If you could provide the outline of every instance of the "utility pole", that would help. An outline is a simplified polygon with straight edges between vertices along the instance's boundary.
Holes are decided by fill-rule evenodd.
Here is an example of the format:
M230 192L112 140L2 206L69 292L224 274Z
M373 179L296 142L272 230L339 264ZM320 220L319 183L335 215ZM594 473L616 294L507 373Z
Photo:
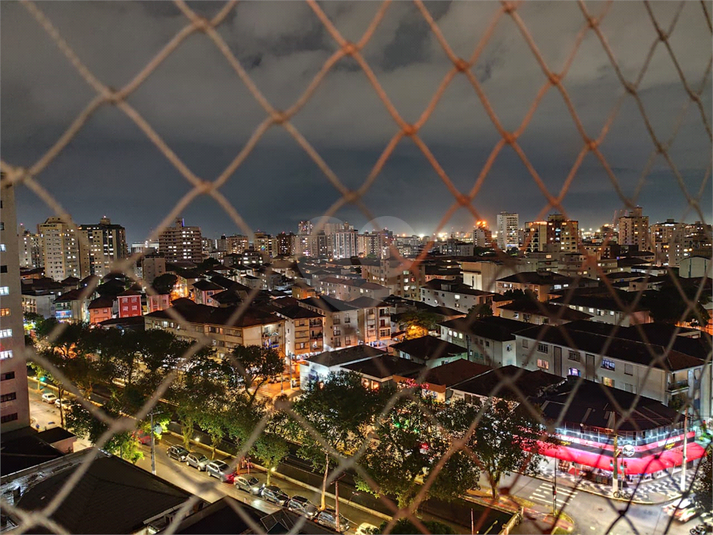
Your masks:
M687 453L687 421L688 405L686 405L684 415L684 433L683 444L682 465L681 476L680 489L683 493L686 489L686 475Z
M612 485L612 492L615 496L618 492L618 437L615 433L613 443L613 462Z
M553 515L557 516L557 474L558 460L555 456L554 461L554 477L553 490L552 488L553 494Z
M154 412L153 409L150 413L150 423L151 445L151 470L153 475L156 475L155 456L155 440L154 417Z
M339 503L338 482L338 478L335 482L335 501L336 523L336 530L337 532L341 532L340 527L340 522Z

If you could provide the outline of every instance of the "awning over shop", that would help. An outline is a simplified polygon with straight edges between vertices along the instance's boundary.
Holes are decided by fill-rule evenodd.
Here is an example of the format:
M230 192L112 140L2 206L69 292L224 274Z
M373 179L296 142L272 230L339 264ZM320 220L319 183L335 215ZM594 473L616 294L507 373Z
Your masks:
M639 458L619 457L621 465L627 475L638 475L652 473L667 469L672 467L679 466L683 463L683 447L666 450L658 454L654 454ZM612 470L611 464L612 458L611 454L598 453L585 451L568 446L559 446L543 443L539 443L544 455L579 464L608 471ZM688 462L702 458L705 454L705 449L697 443L688 443L686 449Z

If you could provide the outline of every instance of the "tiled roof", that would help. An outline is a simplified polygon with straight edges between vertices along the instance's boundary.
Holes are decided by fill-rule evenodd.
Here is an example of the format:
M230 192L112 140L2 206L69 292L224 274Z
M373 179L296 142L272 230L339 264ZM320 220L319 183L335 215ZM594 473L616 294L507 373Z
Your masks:
M521 400L522 396L514 389L509 386L500 386L505 378L509 378L524 396L536 396L541 394L543 390L550 388L565 381L565 379L539 370L535 371L527 370L511 365L491 370L476 377L454 385L452 389L468 393L483 396L489 396L494 395L501 398ZM500 388L495 392L496 387Z
M300 302L307 305L319 308L326 311L332 312L356 310L356 308L344 301L328 296L321 296L317 297L311 297L301 300Z
M380 379L384 379L396 375L406 377L418 375L425 367L411 360L389 355L383 355L373 358L353 363L343 366L345 369Z
M171 308L175 310L190 323L221 325L237 327L247 327L255 325L263 325L281 322L283 320L274 314L264 312L254 307L249 307L236 319L229 323L230 320L237 307L229 307L221 308L198 304L186 299L179 299L174 302ZM145 316L147 318L157 318L171 320L168 309L154 312Z
M489 366L472 362L462 358L457 360L429 369L422 382L448 387L474 377L476 377L493 369Z

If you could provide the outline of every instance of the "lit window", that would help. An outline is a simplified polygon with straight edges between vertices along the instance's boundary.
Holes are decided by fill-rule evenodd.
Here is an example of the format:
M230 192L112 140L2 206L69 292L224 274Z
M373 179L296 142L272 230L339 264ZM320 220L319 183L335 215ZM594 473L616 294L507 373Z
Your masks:
M12 336L12 329L4 329L0 330L0 338L8 338Z
M603 378L602 379L602 384L609 387L614 387L615 381L614 383L614 379L605 377Z
M568 370L568 375L571 376L581 376L581 372L578 368L572 367L571 366Z
M547 360L541 359L537 359L537 367L544 370L548 370L549 368L549 363Z
M4 351L0 351L0 360L3 360L7 359L12 358L12 350L2 350Z
M1 309L0 310L0 317L9 316L10 314L10 309L8 308L3 308Z
M614 371L615 369L615 363L612 359L602 358L601 368Z
M9 287L7 286L3 286L1 287L0 288L0 296L3 295L9 295Z

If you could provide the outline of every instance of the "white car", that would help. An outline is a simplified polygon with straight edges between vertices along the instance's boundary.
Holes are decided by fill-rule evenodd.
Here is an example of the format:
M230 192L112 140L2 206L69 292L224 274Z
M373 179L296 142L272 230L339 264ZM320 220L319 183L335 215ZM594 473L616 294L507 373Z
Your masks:
M359 525L356 530L356 535L368 535L372 533L376 530L378 530L378 527L372 524L365 522Z
M54 403L57 408L60 408L60 405L65 410L69 409L71 405L71 401L70 400L65 398L61 400L61 403L59 398L57 398Z
M54 404L57 399L58 399L56 395L52 393L45 393L43 394L42 395L42 401L49 404Z

